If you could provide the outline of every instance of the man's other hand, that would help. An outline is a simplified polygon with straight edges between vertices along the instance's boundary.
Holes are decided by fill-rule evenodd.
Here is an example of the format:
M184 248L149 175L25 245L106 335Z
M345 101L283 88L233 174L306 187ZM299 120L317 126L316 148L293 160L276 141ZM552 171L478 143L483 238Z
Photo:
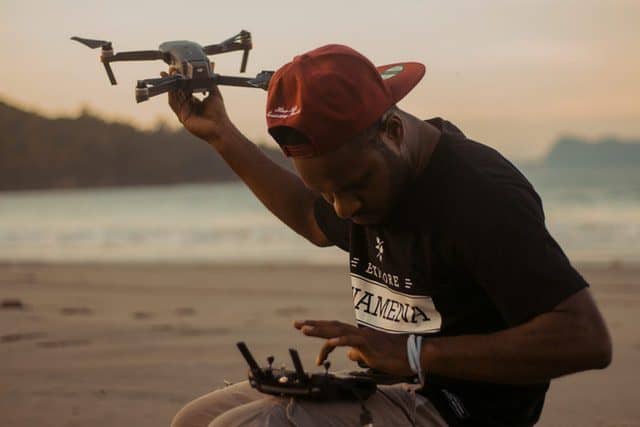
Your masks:
M361 328L337 321L310 320L294 321L294 326L301 331L304 335L322 338L326 339L316 361L317 365L321 365L335 348L343 346L351 347L348 353L349 360L363 362L370 367L389 374L404 376L409 376L413 375L409 365L406 347L407 336L381 332L368 328Z

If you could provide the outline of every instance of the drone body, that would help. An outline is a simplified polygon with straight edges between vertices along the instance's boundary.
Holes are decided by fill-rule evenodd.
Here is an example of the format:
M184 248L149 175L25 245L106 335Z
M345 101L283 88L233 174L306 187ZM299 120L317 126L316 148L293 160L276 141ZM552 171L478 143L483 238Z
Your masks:
M85 39L77 37L71 38L93 49L100 47L102 52L100 57L112 85L117 84L110 62L148 60L162 60L174 68L176 73L166 77L138 80L136 87L136 102L144 102L151 97L175 89L179 89L191 92L208 92L213 85L226 85L267 89L273 71L263 71L254 78L224 76L214 73L212 63L208 60L208 55L212 55L242 50L243 54L240 72L245 72L249 52L252 48L251 34L243 30L238 34L220 43L203 47L197 43L184 40L170 41L162 43L157 50L138 51L114 53L112 43L108 41Z
M177 73L182 75L191 80L188 89L192 92L205 92L211 88L211 79L214 77L213 68L204 50L199 44L189 41L170 41L162 43L159 47L159 51L163 53L163 58L165 62L176 69ZM145 89L143 88L137 87L137 89ZM141 92L136 89L136 93Z

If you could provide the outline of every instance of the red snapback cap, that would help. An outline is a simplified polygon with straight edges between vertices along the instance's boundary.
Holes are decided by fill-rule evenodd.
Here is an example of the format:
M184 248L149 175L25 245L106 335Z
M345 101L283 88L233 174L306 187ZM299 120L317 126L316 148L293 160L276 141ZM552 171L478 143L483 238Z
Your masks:
M415 87L425 74L425 66L415 62L396 63L377 67L361 54L346 46L333 44L324 46L298 56L275 72L269 83L266 112L268 130L288 157L314 157L333 150L354 138L374 124L390 107L394 105ZM285 144L279 131L283 128L292 128L305 136L309 143L303 144Z

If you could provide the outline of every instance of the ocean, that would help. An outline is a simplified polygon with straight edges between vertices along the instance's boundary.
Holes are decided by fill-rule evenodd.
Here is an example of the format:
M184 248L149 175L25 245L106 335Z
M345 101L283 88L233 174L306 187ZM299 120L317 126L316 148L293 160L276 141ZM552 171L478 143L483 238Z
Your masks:
M145 187L9 192L0 193L0 262L231 262L337 264L346 262L345 254L337 248L316 248L291 231L265 209L241 183L226 183ZM537 166L521 167L543 199L548 228L574 263L640 263L640 171L631 169L553 169Z

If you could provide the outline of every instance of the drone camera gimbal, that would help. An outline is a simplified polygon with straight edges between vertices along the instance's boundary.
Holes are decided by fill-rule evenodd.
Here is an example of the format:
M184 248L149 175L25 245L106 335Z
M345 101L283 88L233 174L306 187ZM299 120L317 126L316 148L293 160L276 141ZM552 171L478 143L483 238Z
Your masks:
M181 89L191 93L196 92L205 93L209 91L213 85L223 85L260 88L266 90L273 71L263 71L252 78L219 75L215 73L207 56L237 51L243 51L240 70L241 74L246 71L249 52L253 47L251 35L248 31L243 30L234 36L220 43L208 45L203 47L195 42L183 40L163 42L157 50L130 51L114 53L112 42L103 40L96 40L77 37L70 37L92 49L101 48L100 58L112 86L117 84L111 65L112 62L133 61L162 60L175 69L176 73L166 77L138 80L135 89L137 103L148 100L149 98L174 89Z

